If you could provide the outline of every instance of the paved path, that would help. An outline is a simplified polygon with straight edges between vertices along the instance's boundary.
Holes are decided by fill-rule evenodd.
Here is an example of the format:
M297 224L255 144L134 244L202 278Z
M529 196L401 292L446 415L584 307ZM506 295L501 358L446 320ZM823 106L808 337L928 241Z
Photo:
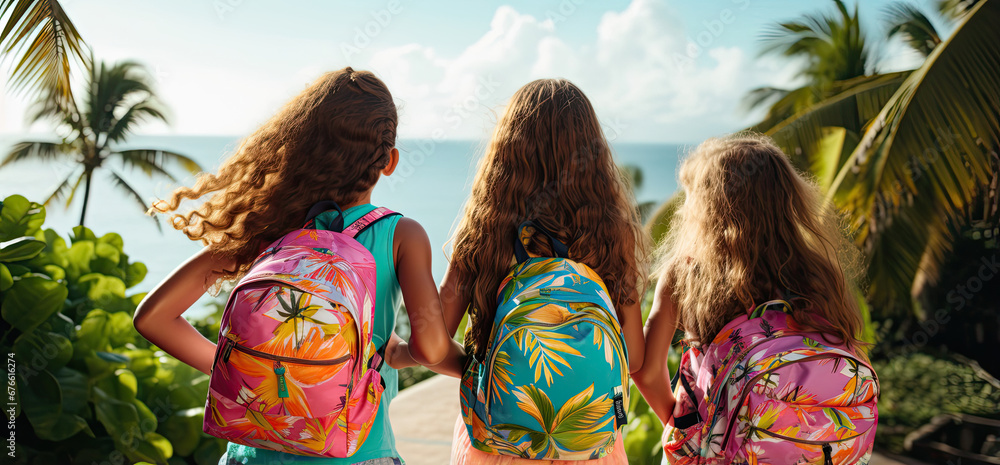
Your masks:
M445 376L436 376L403 390L390 405L390 418L396 440L397 449L408 465L440 465L449 463L454 425L460 412L459 401L459 379Z
M394 399L390 408L390 417L397 443L397 449L409 465L441 465L449 463L453 429L459 413L459 379L443 376L435 376L403 391ZM869 465L924 465L920 462L905 458L889 457L876 453Z

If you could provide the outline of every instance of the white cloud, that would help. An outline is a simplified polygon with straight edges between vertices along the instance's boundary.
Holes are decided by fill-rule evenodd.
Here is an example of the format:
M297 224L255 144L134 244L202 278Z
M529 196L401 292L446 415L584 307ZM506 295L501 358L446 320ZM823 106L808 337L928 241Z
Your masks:
M435 130L444 137L484 137L492 126L497 112L518 87L536 78L563 77L572 80L586 92L604 121L618 120L624 128L622 138L628 140L675 141L690 142L747 125L753 118L742 113L739 103L748 89L768 83L779 83L787 77L776 75L777 64L750 58L741 48L711 47L711 42L690 48L687 37L703 31L685 31L667 2L660 0L634 0L624 11L605 13L594 33L592 43L569 45L557 35L557 24L551 19L542 20L503 5L496 10L488 32L454 58L443 57L432 48L417 43L379 50L368 64L382 76L404 106L400 130L402 136L431 136Z
M707 136L744 127L754 118L741 112L740 101L747 90L760 85L784 85L789 82L788 67L776 59L756 59L744 48L713 45L720 32L700 23L688 31L667 0L633 0L624 11L606 13L584 39L565 40L559 28L565 18L549 15L538 18L505 5L496 9L487 31L456 54L419 42L379 49L373 45L353 63L356 68L372 70L386 81L401 106L400 136L409 137L481 138L488 136L503 105L519 87L536 78L562 77L572 80L587 93L603 121L621 127L624 140L695 142ZM247 134L322 71L344 66L337 41L304 39L246 31L217 31L206 26L197 30L210 53L190 55L170 42L143 50L143 59L157 77L159 94L175 111L171 127L155 124L143 125L142 133ZM20 132L25 103L8 91L0 97L0 132ZM95 28L90 37L107 61L133 56L135 52L117 41L120 35ZM241 60L235 51L251 49L267 59ZM732 0L731 8L740 20L740 0ZM2 76L10 71L0 66Z

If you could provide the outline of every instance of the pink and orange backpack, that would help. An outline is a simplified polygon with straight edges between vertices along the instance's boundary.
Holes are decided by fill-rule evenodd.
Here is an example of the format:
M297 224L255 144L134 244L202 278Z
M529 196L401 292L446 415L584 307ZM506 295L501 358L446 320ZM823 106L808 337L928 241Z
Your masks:
M790 314L791 307L786 301L770 301L727 324L703 351L692 347L684 352L674 384L676 401L672 418L663 433L663 446L666 459L676 465L701 464L820 464L824 465L867 463L872 450L877 422L878 379L866 357L853 353L844 346L826 341L821 334L796 330Z
M344 228L343 213L334 202L321 202L310 210L305 228L290 232L266 248L233 289L223 314L204 418L204 431L234 443L302 455L348 458L362 445L371 429L385 385L378 371L382 363L382 351L374 346L372 329L376 291L376 263L371 253L354 238L374 222L396 213L380 207ZM329 230L312 229L312 217L332 208L341 212L338 223Z

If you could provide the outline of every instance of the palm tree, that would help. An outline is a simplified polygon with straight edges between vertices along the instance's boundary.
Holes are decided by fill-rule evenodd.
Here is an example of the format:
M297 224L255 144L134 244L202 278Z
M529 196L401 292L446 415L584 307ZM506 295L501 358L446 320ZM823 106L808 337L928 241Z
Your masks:
M865 247L873 268L871 291L881 306L901 301L909 305L911 295L920 291L914 284L936 281L939 268L957 233L977 217L970 214L997 181L996 151L1000 145L1000 32L995 26L1000 20L1000 0L984 0L974 6L960 21L951 37L933 49L919 68L913 71L874 117L830 186L829 197L849 213L857 242ZM997 219L995 210L991 218L979 218L996 226Z
M925 58L943 41L929 18L916 7L908 3L897 2L889 5L886 9L889 29L887 34L889 38L899 37L907 44Z
M837 84L874 73L876 66L869 43L859 18L857 6L852 11L840 0L835 0L836 14L809 14L798 20L779 23L763 35L765 46L761 55L776 54L805 63L798 76L806 84L796 89L765 87L755 89L748 94L746 104L752 108L771 103L767 119L779 121L826 98L832 92L838 90Z
M953 34L930 46L939 35L921 13L906 9L894 9L888 30L928 55L922 65L913 71L853 75L866 67L854 66L854 73L843 73L827 85L825 97L798 109L788 105L772 108L771 114L752 129L769 135L788 153L798 168L812 173L832 201L847 213L856 242L867 252L870 281L868 300L885 315L916 310L912 297L935 279L954 238L975 224L978 230L991 230L998 225L996 195L989 191L998 181L997 149L1000 139L1000 33L994 25L1000 22L1000 0L942 0L938 7L946 17L957 18ZM680 200L676 196L654 213L648 227L656 235L663 233ZM800 38L815 35L800 26L826 24L811 16L802 21L781 24L791 37L784 42L797 45ZM848 50L853 58L840 63L859 63L862 47L818 45L813 49ZM803 76L835 76L825 64L815 70L803 70ZM818 41L810 39L788 50L806 50ZM856 15L847 15L841 2L836 2L844 20L856 21ZM824 30L848 30L831 26ZM806 68L816 62L806 59ZM853 37L842 32L836 37ZM818 77L813 84L824 82Z
M107 171L110 182L134 200L145 213L148 206L136 189L106 162L114 158L125 167L138 168L149 176L157 175L177 181L166 169L168 164L176 164L193 174L202 170L194 160L180 154L156 149L139 149L121 150L119 146L125 142L137 124L149 119L166 121L165 110L156 97L145 69L135 62L125 61L109 66L102 62L90 67L82 105L65 106L50 93L40 98L29 111L29 122L48 121L54 123L59 134L66 134L59 143L35 140L16 143L0 164L0 168L18 162L29 160L49 161L59 159L75 160L79 165L56 188L44 203L65 199L68 208L80 186L83 185L83 203L79 224L84 225L94 174L100 169Z
M0 34L0 49L6 57L14 57L20 54L21 58L13 68L11 79L14 88L53 96L61 104L73 105L70 77L71 58L75 58L78 63L88 64L83 51L83 41L75 27L57 0L0 0L0 18L7 18Z

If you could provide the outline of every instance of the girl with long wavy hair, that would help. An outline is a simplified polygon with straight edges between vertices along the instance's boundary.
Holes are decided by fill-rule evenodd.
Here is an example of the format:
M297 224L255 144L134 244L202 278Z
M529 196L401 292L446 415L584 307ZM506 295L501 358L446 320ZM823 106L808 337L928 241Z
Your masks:
M400 158L396 148L397 112L389 90L373 73L347 68L322 75L245 140L215 173L203 173L192 187L182 187L152 207L157 212L169 214L173 227L206 245L148 294L133 318L137 331L165 352L207 374L212 370L216 346L197 331L180 315L219 283L240 279L267 245L294 230L304 227L308 210L320 201L335 201L342 211L330 210L315 217L315 228L325 228L341 218L348 225L376 209L370 200L375 185L381 178L392 174ZM376 265L374 344L386 347L386 362L379 372L386 383L371 432L350 458L326 458L308 457L230 443L221 463L340 463L391 464L400 462L387 414L390 402L398 391L397 360L412 360L433 366L450 354L455 359L462 350L446 333L438 294L431 272L431 249L425 230L414 220L391 215L363 230L354 238L373 254ZM413 333L408 344L393 333L396 311L404 301L411 320L420 322L422 331ZM206 198L187 213L178 212L183 201Z
M469 317L465 338L466 351L482 361L494 321L498 288L515 263L515 240L519 240L517 227L529 218L568 246L568 258L591 267L606 285L626 340L629 367L634 370L642 365L643 353L640 303L644 291L648 242L642 230L636 205L622 171L617 167L593 107L582 91L567 80L544 79L530 82L515 93L497 125L477 171L470 198L453 239L453 255L440 290L448 330L454 334L466 312ZM460 418L455 428L452 463L543 463L482 452L472 447L464 422ZM529 254L552 257L548 240L538 232L523 241ZM628 463L620 439L611 454L592 463ZM447 362L458 365L458 358Z
M677 329L684 330L684 344L698 349L694 366L708 366L701 358L712 344L725 344L727 340L720 332L730 323L771 300L787 302L785 310L793 330L821 334L819 343L844 348L864 360L862 336L863 319L851 287L859 256L842 235L839 218L823 198L817 187L796 171L785 154L766 136L745 133L704 141L681 163L679 178L685 197L659 250L658 278L652 308L645 326L646 358L642 368L633 378L652 409L664 423L673 426L676 399L670 388L667 355ZM665 431L664 444L671 442ZM695 373L691 379L703 380Z

